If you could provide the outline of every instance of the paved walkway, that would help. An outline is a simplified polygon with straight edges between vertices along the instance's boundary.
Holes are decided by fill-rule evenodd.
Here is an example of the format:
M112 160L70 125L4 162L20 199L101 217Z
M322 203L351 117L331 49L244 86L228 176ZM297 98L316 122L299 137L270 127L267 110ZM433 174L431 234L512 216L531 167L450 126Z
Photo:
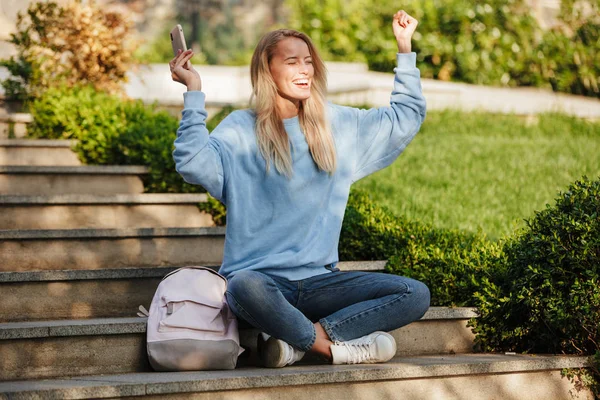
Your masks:
M557 93L548 90L536 88L503 88L424 79L422 83L429 110L455 108L527 115L551 111L560 111L580 117L596 120L600 118L600 99ZM361 105L384 106L389 105L389 99L393 81L393 73L370 72L364 64L327 62L329 74L329 99L335 103ZM214 107L230 104L247 107L251 92L251 87L248 67L208 66L201 65L197 67L202 77L203 89L207 96L207 106ZM182 106L184 87L172 81L167 64L153 64L129 75L130 81L126 86L127 93L134 98L140 98L149 102L156 101L167 106ZM5 68L0 68L0 79L4 79L8 74Z

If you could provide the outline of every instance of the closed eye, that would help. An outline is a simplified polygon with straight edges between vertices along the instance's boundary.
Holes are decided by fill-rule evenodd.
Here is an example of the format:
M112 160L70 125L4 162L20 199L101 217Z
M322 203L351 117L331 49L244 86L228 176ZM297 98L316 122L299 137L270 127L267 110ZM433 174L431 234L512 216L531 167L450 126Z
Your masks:
M287 63L287 65L292 65L297 63L297 61L294 61ZM308 61L305 62L311 64L313 63L312 60L310 60Z

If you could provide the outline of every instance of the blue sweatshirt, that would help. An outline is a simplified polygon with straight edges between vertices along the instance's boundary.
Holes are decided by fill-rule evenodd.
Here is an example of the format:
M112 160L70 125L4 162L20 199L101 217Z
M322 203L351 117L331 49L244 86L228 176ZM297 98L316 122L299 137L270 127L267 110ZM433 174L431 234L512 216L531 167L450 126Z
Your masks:
M367 110L338 105L328 102L326 110L333 132L337 155L337 169L332 176L318 169L311 156L297 117L282 120L291 142L293 166L293 175L291 179L279 174L273 164L267 175L265 161L258 148L255 133L255 115L252 109L237 110L231 113L209 134L206 125L205 93L199 91L184 92L184 107L173 154L177 170L186 182L200 185L227 207L227 221L223 263L219 272L227 278L233 277L238 270L250 269L286 278L293 281L332 272L324 266L338 263L338 242L351 184L391 164L395 160L417 133L426 115L426 103L422 93L419 71L416 67L416 53L408 53L396 53L397 65L389 107L374 108Z

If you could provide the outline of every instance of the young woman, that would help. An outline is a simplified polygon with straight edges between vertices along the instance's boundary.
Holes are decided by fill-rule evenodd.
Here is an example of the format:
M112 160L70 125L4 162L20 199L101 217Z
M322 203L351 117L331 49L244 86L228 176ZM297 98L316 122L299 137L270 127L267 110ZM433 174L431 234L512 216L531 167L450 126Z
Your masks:
M386 362L397 353L394 339L388 332L420 319L429 307L429 290L423 283L404 277L381 273L342 272L337 268L339 235L351 184L391 164L417 133L426 115L426 110L415 53L411 51L411 39L418 22L402 10L393 16L393 32L398 45L397 64L390 106L366 110L336 105L326 100L326 68L310 39L303 33L284 29L266 33L256 47L251 64L251 79L255 104L253 108L231 112L209 136L206 126L205 97L198 72L186 63L194 56L192 51L181 52L169 63L173 80L188 86L184 97L184 107L173 154L177 170L187 182L200 185L227 206L227 222L223 264L219 272L228 279L227 301L230 307L239 319L261 330L258 340L259 357L265 367L282 367L298 361L308 351L314 352L337 364Z

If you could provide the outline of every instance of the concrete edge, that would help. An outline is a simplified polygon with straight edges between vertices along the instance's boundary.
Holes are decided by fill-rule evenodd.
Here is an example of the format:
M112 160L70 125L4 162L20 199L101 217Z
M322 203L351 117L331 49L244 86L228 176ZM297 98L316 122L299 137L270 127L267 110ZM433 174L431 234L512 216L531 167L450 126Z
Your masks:
M97 318L93 319L34 321L0 323L0 340L30 339L34 338L84 336L110 335L146 333L146 318L133 318ZM469 319L477 316L475 308L460 308L433 307L418 321L448 320L460 320ZM132 305L132 316L136 311L135 305Z
M144 166L121 166L109 165L93 166L85 165L83 166L0 166L0 174L60 174L95 175L136 175L147 174L150 170Z
M133 318L104 318L80 320L59 320L0 323L0 340L8 340L31 339L57 337L89 336L146 333L146 318L135 317ZM135 311L135 305L132 308L132 315Z
M24 147L31 148L29 147L40 148L65 148L69 149L79 142L76 140L63 140L41 139L4 139L0 141L0 147Z
M127 238L138 238L175 237L225 236L225 227L201 227L199 228L135 228L113 229L75 229L53 230L0 230L0 240L55 240L102 239L115 240Z
M0 206L5 205L19 206L42 205L67 205L126 204L136 205L141 204L179 204L202 203L207 202L208 197L206 193L192 194L166 193L144 193L142 194L125 194L103 195L77 194L53 195L46 196L42 195L0 195Z
M588 357L574 356L541 356L521 355L509 356L497 354L469 354L471 355L446 356L397 357L386 363L381 364L292 366L284 369L247 368L228 371L210 371L167 373L138 373L82 377L67 379L4 382L0 383L0 393L9 399L52 398L74 399L153 395L265 388L304 385L376 381L429 379L459 376L478 376L485 375L560 370L567 368L584 368L589 366Z
M357 271L355 270L364 271L384 271L387 264L387 260L376 260L372 261L340 261L336 267L343 271Z
M22 271L12 271L0 272L0 283L44 282L110 279L126 279L159 278L180 267L137 267L135 268L126 268L82 270ZM383 271L385 267L386 261L354 261L352 262L340 262L337 266L343 271ZM220 269L220 265L206 266L216 270Z
M0 113L0 120L1 122L24 123L29 123L33 122L33 116L29 113L7 113L4 112Z
M431 306L427 311L423 317L419 320L446 320L465 319L478 318L479 314L476 307L443 307Z
M0 283L48 282L94 280L136 279L153 278L160 278L180 267L142 267L140 268L127 268L109 269L87 270L65 270L43 271L5 272L0 272ZM206 266L218 271L220 266Z

